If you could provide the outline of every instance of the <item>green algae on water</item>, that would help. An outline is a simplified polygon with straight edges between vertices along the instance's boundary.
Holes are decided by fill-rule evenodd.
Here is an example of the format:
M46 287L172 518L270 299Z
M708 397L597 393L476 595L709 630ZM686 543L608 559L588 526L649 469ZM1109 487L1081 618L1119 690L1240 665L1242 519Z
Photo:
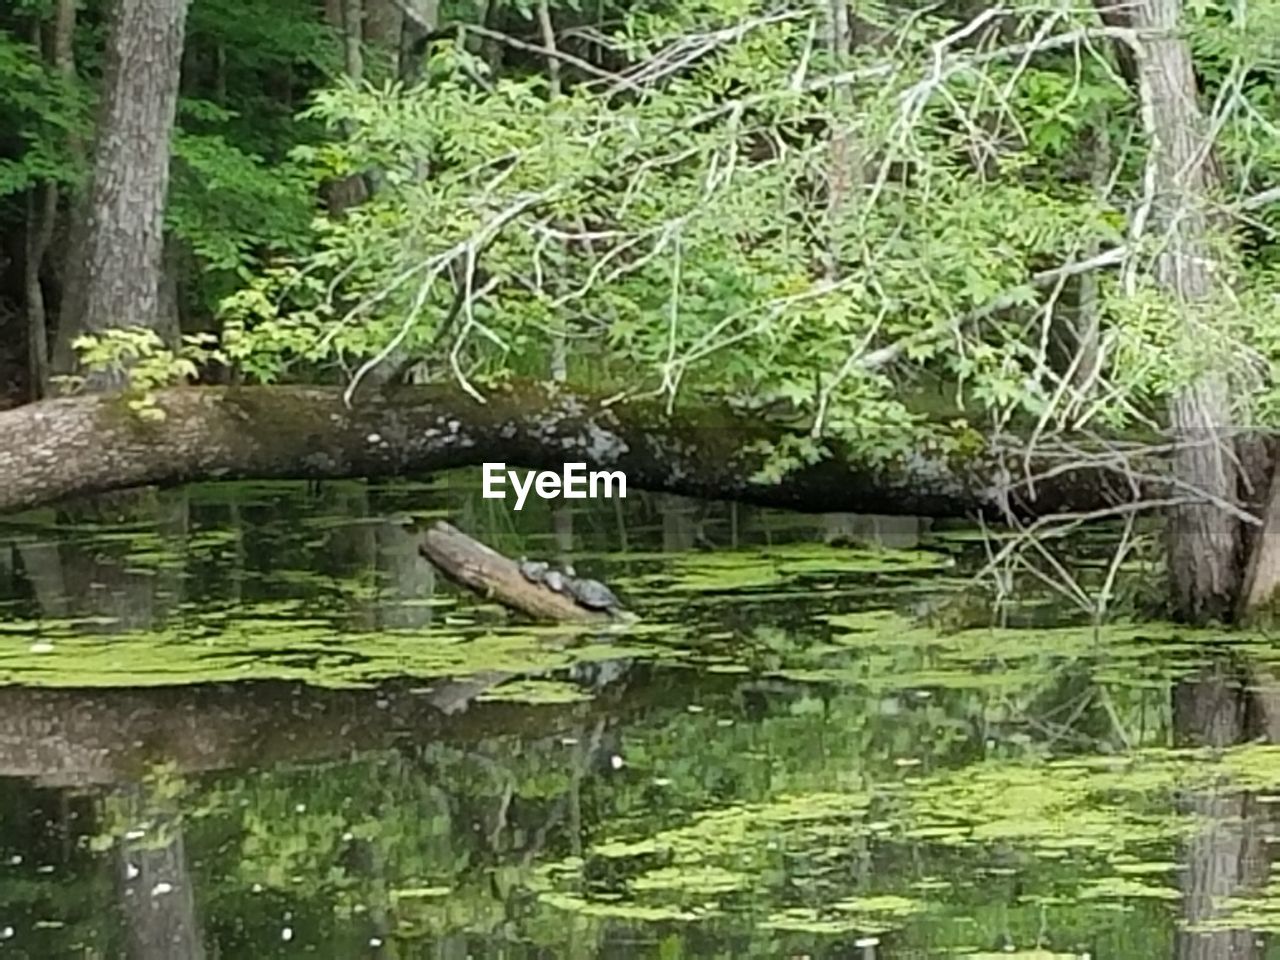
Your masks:
M531 704L565 704L592 700L591 694L580 686L573 683L537 678L528 678L506 682L479 695L476 699L481 702L507 702Z

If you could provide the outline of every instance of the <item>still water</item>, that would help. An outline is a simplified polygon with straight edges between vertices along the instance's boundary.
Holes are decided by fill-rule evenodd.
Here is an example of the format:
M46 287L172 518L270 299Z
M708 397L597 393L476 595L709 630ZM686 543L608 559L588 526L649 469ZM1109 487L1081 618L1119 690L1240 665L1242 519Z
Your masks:
M1280 883L1269 876L1280 787L1280 658L1266 637L1196 633L1127 619L1160 577L1139 549L1114 566L1106 533L1055 547L1066 580L1013 578L1001 603L965 587L992 547L975 533L906 518L805 517L650 496L567 511L532 504L518 515L480 496L467 477L425 483L204 486L0 522L0 957L59 958L822 958L1261 958L1280 954ZM448 519L508 554L568 561L613 585L642 622L600 633L525 625L437 579L394 516ZM1077 600L1107 584L1118 623L1097 630Z

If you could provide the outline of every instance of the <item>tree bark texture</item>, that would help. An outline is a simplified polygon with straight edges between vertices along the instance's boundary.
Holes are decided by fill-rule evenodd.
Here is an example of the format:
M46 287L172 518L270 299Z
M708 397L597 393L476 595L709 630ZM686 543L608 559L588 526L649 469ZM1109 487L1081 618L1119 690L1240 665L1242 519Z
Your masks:
M513 384L493 390L482 405L453 384L402 389L346 407L339 389L294 386L173 388L154 394L164 420L144 421L129 409L125 397L107 394L57 398L0 413L0 510L23 509L69 497L143 485L169 485L206 479L387 477L500 462L516 467L560 470L565 462L584 462L591 469L623 470L630 487L818 512L838 511L943 517L981 513L997 520L1009 512L1026 517L1132 502L1135 495L1127 479L1101 467L1065 468L1055 462L1055 472L1029 489L1022 478L1008 481L994 456L976 454L960 459L919 452L884 465L870 465L840 453L791 473L781 485L755 479L763 455L744 449L758 441L778 441L785 435L773 426L717 409L668 415L661 403L606 404L596 397L539 384ZM1158 495L1152 483L1136 495Z
M1157 185L1152 214L1161 245L1154 269L1157 283L1181 306L1188 343L1203 339L1211 321L1205 308L1215 289L1206 200L1215 178L1208 163L1211 154L1197 97L1197 85L1190 49L1178 30L1183 0L1147 0L1132 7L1133 26L1145 35L1139 73L1150 113L1153 159ZM1229 437L1231 430L1230 394L1224 373L1212 368L1174 396L1169 414L1177 446L1173 466L1174 474L1189 486L1207 495L1201 503L1174 508L1169 527L1169 562L1174 609L1187 620L1232 619L1241 585L1240 524L1234 516L1212 502L1235 503L1239 479Z
M146 326L172 337L177 331L165 329L160 293L164 251L163 220L168 189L170 149L179 84L187 0L116 0L107 40L104 78L85 221L70 279L73 287L64 299L55 353L55 368L62 373L74 369L75 361L71 343L78 335L126 326Z

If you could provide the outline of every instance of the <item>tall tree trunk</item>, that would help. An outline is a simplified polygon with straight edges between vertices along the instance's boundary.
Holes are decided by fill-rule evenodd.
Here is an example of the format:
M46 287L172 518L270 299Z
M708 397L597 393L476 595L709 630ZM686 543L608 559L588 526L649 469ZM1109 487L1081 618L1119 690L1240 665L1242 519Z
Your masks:
M1263 527L1250 538L1250 550L1242 588L1239 620L1253 625L1274 624L1278 612L1276 604L1277 593L1280 589L1280 471L1273 471L1263 515Z
M548 0L538 0L536 11L543 45L549 52L546 57L550 100L554 101L560 97L562 91L561 76L561 63L557 48L556 34ZM568 374L568 355L566 338L562 329L552 335L550 369L550 378L556 382L565 382Z
M24 267L24 294L26 321L28 392L30 399L36 400L45 395L49 382L48 326L46 305L40 276L43 263L50 244L57 214L59 190L56 184L50 182L29 192L27 203L26 227L27 232Z
M364 40L370 44L375 44L389 51L398 51L403 15L393 0L366 0L365 8Z
M407 4L413 11L412 15L406 13L402 20L401 41L398 62L398 76L408 86L420 81L422 74L422 61L424 54L420 47L431 32L438 28L439 20L439 0L407 0Z
M436 591L437 581L434 567L421 556L418 550L418 537L400 524L384 521L375 528L376 544L376 566L379 576L379 593L375 601L376 628L380 630L419 628L429 626L435 618L435 609L428 603L419 602L432 598Z
M183 255L182 240L170 234L164 240L158 304L157 329L168 332L170 336L176 337L183 330L184 278L184 264L186 260Z
M104 79L87 207L78 254L83 277L69 276L81 288L64 297L53 364L58 371L71 371L77 366L71 344L78 335L125 326L144 326L171 338L177 333L166 325L160 303L164 245L163 220L169 181L170 142L174 124L179 83L187 0L116 0L108 35Z
M224 40L218 39L214 47L214 65L213 99L216 104L226 107L227 102L227 75L226 46Z
M846 204L853 185L859 178L855 170L854 147L847 111L852 99L852 88L842 83L834 92L835 116L831 134L827 202L827 229L824 271L828 280L835 280L841 271L840 222L846 212ZM848 0L826 0L825 41L833 72L839 73L846 69L853 44Z
M1144 50L1139 67L1141 86L1149 100L1153 158L1157 184L1152 220L1161 234L1161 250L1155 266L1157 283L1181 306L1186 338L1205 339L1204 326L1210 319L1205 306L1215 291L1205 198L1215 176L1206 162L1212 151L1204 149L1205 126L1197 100L1197 86L1190 51L1179 31L1182 0L1144 0L1132 7L1133 25L1143 37ZM1217 505L1236 501L1238 476L1232 451L1230 395L1221 363L1178 392L1171 403L1170 420L1177 447L1173 466L1178 479L1203 494L1203 502L1174 509L1169 526L1169 562L1174 611L1187 620L1231 619L1240 584L1240 525L1236 518Z
M1101 352L1099 279L1095 272L1089 271L1080 276L1077 311L1074 320L1070 378L1075 391L1075 403L1083 403L1092 398L1100 376L1103 360ZM1104 120L1098 123L1090 132L1088 139L1090 151L1090 181L1095 196L1099 203L1107 203L1112 160L1109 136ZM1095 237L1085 251L1086 258L1097 256L1101 250L1100 241Z
M363 76L363 54L362 50L364 9L362 0L343 0L342 13L344 44L344 68L347 76L354 81L360 81Z
M358 84L362 80L364 71L363 52L363 30L364 8L363 0L342 0L338 12L342 31L344 72L351 81ZM330 216L341 216L345 211L366 201L371 193L364 173L354 173L341 179L328 182L323 188ZM350 138L355 130L350 123L343 123L341 130L343 137Z
M29 195L27 217L27 240L25 252L24 296L26 309L29 394L32 399L38 399L48 391L50 369L48 312L41 280L41 273L51 244L59 210L60 192L57 182L49 181ZM76 18L76 0L57 0L48 57L55 70L70 81L75 77L73 41ZM76 134L70 133L68 147L73 160L82 158L83 146ZM39 46L39 24L37 20L37 46Z

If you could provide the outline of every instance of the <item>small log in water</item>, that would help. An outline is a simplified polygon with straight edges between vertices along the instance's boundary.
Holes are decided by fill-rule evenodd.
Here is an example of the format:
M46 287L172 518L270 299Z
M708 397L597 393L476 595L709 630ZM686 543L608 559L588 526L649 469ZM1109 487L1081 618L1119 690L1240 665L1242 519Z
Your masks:
M452 580L485 598L537 620L559 622L608 623L611 619L608 614L587 609L569 597L526 579L515 562L443 521L438 521L422 535L418 551Z

